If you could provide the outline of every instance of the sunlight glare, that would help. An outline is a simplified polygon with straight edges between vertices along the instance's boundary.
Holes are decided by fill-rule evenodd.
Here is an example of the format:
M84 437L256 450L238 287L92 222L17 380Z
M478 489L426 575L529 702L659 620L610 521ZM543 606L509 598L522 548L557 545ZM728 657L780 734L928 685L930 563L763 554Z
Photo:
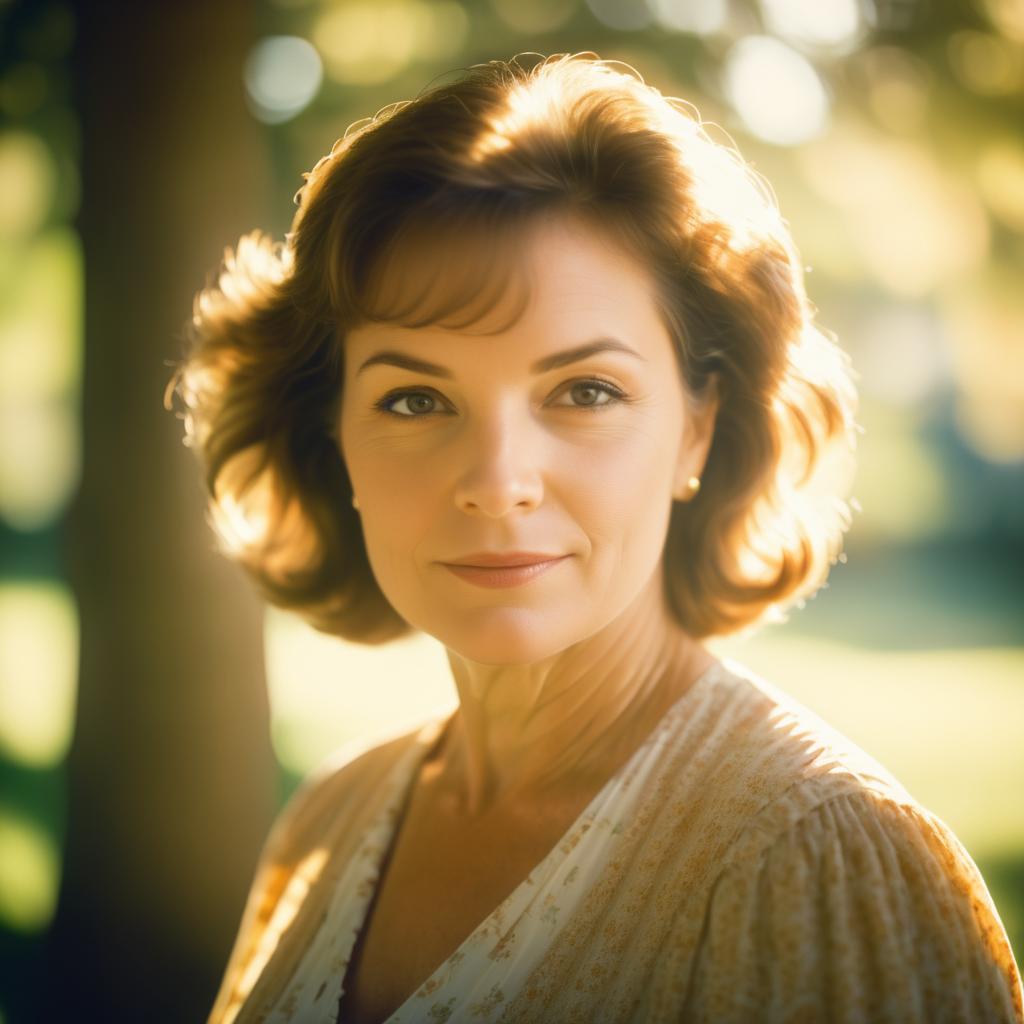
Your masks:
M796 145L823 134L828 126L829 101L822 81L808 60L784 43L766 36L748 36L734 45L726 57L723 73L726 94L751 133L766 141L782 146Z
M979 155L976 167L976 179L984 201L995 216L1013 231L1024 234L1024 144L1018 136L1006 135L993 141L984 147Z
M78 662L78 617L72 593L66 586L40 582L17 582L9 580L0 586L0 753L10 761L36 769L54 767L62 762L70 746L75 714Z
M54 160L49 149L38 136L22 131L7 131L0 134L0 237L8 239L32 234L41 226L50 210L54 195L57 174Z
M415 59L449 59L461 52L468 34L469 20L464 7L455 0L442 0L432 3L421 0L353 0L349 3L329 8L316 19L311 37L323 57L328 75L338 82L349 85L374 85L390 80Z
M0 806L0 922L10 930L28 934L41 932L50 922L55 911L59 880L59 863L58 852L52 838L37 824L10 807Z
M247 92L256 116L265 123L276 124L289 120L306 108L319 91L323 72L320 56L314 46L304 39L296 36L270 36L261 40L254 46L246 62L244 76Z
M796 157L809 183L844 214L846 227L873 277L890 293L907 298L922 298L944 283L956 281L983 264L988 254L990 235L988 219L975 190L938 163L930 150L914 141L895 139L862 125L849 124L833 130L828 139L798 149Z
M0 516L17 529L28 531L45 527L60 515L79 481L81 437L78 408L82 355L82 256L79 238L68 228L47 231L21 250L17 266L10 271L9 296L0 315Z
M454 689L444 648L434 639L421 633L376 649L320 633L284 611L268 608L265 620L266 668L270 698L274 749L280 762L296 773L305 773L344 742L397 728L455 702Z
M866 29L857 0L761 0L761 6L768 30L794 44L829 50L830 55L850 53L863 39Z
M670 31L690 33L700 35L710 35L720 31L724 28L728 19L728 0L650 0L655 19L661 27Z

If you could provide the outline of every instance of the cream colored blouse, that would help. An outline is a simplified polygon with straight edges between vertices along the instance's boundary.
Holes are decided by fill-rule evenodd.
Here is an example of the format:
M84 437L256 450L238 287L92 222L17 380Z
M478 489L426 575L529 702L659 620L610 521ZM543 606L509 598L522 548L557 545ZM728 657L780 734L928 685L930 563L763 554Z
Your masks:
M420 1022L795 1022L1024 1022L1021 981L1002 923L975 863L947 826L912 798L884 768L805 708L732 658L708 668L535 869L389 1019L389 1024ZM446 724L451 709L410 731L343 748L306 779L276 821L265 846L209 1024L336 1022L342 979L419 765Z

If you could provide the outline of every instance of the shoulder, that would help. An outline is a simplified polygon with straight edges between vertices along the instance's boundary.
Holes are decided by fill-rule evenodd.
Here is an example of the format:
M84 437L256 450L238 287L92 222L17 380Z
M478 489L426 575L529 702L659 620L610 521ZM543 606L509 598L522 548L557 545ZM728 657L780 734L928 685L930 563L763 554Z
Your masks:
M700 821L702 842L713 846L711 861L720 868L731 860L751 858L818 806L845 795L873 793L897 804L913 805L913 798L885 767L832 726L770 682L733 659L725 658L701 687L680 706L661 758L657 790L658 801L686 809L677 826L685 832Z
M210 1018L211 1022L232 1020L273 954L279 940L321 870L329 848L351 842L387 796L392 779L406 757L415 756L419 742L426 742L443 723L441 715L432 715L422 720L343 744L309 772L276 817L261 851L238 931Z
M773 1008L766 1019L794 1019L799 1009L809 1019L844 1021L1024 1021L1020 976L1002 923L978 868L951 830L925 808L867 789L832 795L773 834L746 832L731 849L710 897L692 997L704 1006L758 1004Z
M704 749L703 758L728 765L730 779L750 787L759 797L758 812L774 806L767 818L777 817L782 806L788 808L777 823L780 827L818 802L842 793L868 790L885 794L897 801L913 802L912 797L890 771L843 733L774 684L734 659L724 658L713 686L707 689L699 740Z
M692 977L688 1020L734 1020L763 1007L765 1020L904 1021L1024 1021L1020 978L1004 929L980 872L959 840L942 820L916 802L891 774L849 740L767 682L730 661L730 676L720 697L724 755L731 743L741 788L760 791L735 820L709 895Z
M433 716L415 724L407 723L390 730L355 739L340 746L308 773L275 818L262 847L248 900L254 923L267 920L281 900L288 886L317 872L326 852L347 844L351 838L366 828L389 794L393 780L404 759L415 755L419 744L443 723Z
M443 714L439 712L366 736L357 737L339 746L308 772L276 817L267 838L262 858L280 863L296 859L321 840L328 819L356 819L375 808L384 795L393 773L404 759L415 754L417 747L430 739L443 723Z

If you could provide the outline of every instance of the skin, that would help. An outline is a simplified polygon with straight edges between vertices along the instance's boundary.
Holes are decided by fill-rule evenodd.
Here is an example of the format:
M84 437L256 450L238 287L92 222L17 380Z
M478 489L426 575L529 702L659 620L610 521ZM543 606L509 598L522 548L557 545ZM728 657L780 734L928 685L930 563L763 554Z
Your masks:
M710 448L718 402L715 391L700 405L686 398L670 336L659 318L649 273L631 254L583 222L567 216L543 219L525 231L522 254L530 285L529 303L519 321L499 334L365 323L347 332L339 439L359 506L370 562L381 589L401 616L445 645L460 704L426 766L433 798L447 813L473 823L512 807L559 803L596 790L657 725L660 717L716 659L672 620L663 597L661 559L673 500L690 500L689 477L700 476ZM487 590L457 578L441 563L481 550L523 550L572 555L551 571L519 587ZM641 357L608 351L535 376L530 364L547 355L612 335ZM388 349L448 367L451 380L380 363L358 372L365 359ZM628 402L589 388L592 378L604 379L626 394ZM374 405L398 387L416 392L392 398L390 414Z

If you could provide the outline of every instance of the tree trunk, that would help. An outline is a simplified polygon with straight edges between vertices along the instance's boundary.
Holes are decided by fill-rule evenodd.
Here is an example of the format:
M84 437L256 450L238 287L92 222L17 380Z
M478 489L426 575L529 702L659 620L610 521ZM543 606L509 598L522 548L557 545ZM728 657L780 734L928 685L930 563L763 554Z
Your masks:
M200 1021L207 1015L235 933L258 850L273 812L275 776L269 738L260 603L239 571L215 554L197 462L182 442L182 423L161 405L193 296L228 245L263 218L268 172L261 131L245 108L241 69L253 36L251 6L241 2L145 4L102 0L77 4L76 96L82 123L82 203L79 221L86 267L86 337L83 409L84 461L83 482L68 520L67 565L81 615L81 661L75 738L69 760L69 818L60 904L49 942L45 1020Z

